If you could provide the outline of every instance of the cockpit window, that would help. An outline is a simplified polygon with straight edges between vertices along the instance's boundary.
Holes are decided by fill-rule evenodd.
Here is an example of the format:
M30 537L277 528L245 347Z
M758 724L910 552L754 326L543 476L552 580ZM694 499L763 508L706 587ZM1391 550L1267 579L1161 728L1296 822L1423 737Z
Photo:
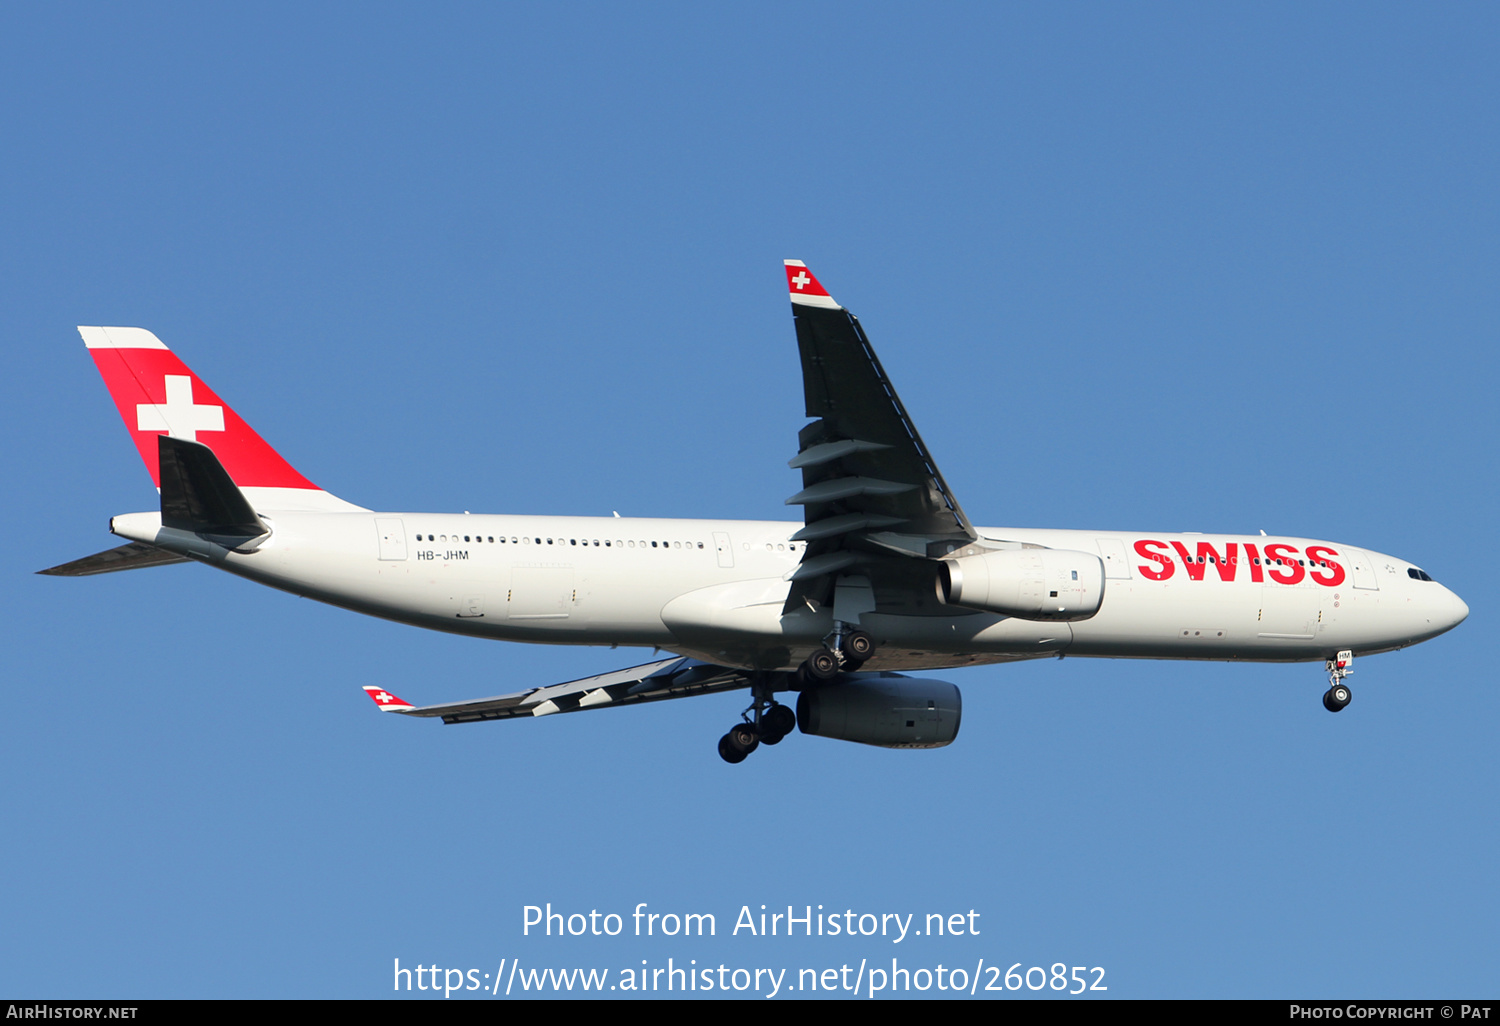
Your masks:
M1409 577L1416 580L1431 582L1434 579L1424 571L1414 567L1409 567L1407 571Z

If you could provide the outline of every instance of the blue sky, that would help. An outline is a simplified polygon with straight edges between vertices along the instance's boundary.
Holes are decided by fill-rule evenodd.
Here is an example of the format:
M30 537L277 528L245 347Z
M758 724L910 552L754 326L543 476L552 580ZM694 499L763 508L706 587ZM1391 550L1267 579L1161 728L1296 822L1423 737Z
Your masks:
M1497 291L1497 14L1492 6L1098 5L257 6L55 4L0 13L0 323L12 360L0 420L12 440L1 771L0 992L15 996L379 997L391 992L393 961L453 968L705 965L836 968L842 964L1103 966L1110 997L1438 996L1493 993L1496 984L1497 700L1493 671ZM1283 533L1335 539L1414 560L1468 601L1472 617L1447 637L1357 664L1350 709L1327 715L1321 667L1067 660L951 672L966 701L959 742L938 752L890 752L800 735L729 768L713 747L743 703L729 695L539 721L446 727L378 715L359 690L373 682L422 703L496 693L630 665L651 653L487 644L364 619L191 566L64 581L30 572L110 546L108 516L154 506L155 495L73 325L150 327L310 479L377 509L786 519L802 394L780 260L800 257L861 320L964 509L981 525ZM980 936L888 940L728 936L741 905L907 914L979 911ZM712 913L714 939L522 937L523 906Z

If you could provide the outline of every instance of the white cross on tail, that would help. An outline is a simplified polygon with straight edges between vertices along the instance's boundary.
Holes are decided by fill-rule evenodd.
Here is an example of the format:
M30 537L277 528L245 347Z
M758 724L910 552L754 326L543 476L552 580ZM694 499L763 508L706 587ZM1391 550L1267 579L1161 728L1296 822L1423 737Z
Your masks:
M195 442L198 431L224 431L223 407L216 405L195 405L193 401L192 377L184 375L165 375L166 402L162 404L137 404L138 431L167 431L172 437Z

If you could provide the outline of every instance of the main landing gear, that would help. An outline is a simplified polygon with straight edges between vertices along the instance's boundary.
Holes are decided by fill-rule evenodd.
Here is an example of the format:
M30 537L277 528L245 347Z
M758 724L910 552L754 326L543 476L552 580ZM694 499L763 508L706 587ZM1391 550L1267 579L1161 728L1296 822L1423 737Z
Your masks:
M718 752L725 761L734 764L741 762L762 744L776 745L796 728L796 715L791 708L775 701L771 674L760 673L752 683L752 704L741 713L743 722L735 726L718 741ZM875 651L876 643L870 635L841 621L836 621L833 632L826 638L824 646L816 651L790 675L777 673L784 690L812 686L832 680L841 674L856 672Z
M821 682L831 680L842 672L856 672L875 651L876 643L870 635L858 629L851 630L850 625L836 620L834 632L825 640L825 645L804 661L796 672L802 682Z
M796 716L792 709L775 701L773 691L765 675L760 675L752 685L752 703L742 714L744 722L736 725L718 741L719 755L728 763L735 764L741 762L762 744L776 745L796 728Z
M1325 666L1329 673L1330 687L1323 697L1323 705L1330 712L1339 712L1349 704L1352 698L1351 690L1344 682L1344 678L1352 672L1353 652L1345 650L1339 653L1335 658L1326 660Z

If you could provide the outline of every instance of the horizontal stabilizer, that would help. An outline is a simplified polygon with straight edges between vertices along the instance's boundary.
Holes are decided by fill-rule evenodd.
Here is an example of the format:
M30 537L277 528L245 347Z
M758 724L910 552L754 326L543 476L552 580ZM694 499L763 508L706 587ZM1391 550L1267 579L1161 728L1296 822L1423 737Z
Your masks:
M37 572L44 575L63 576L82 576L190 562L187 558L144 543L134 542Z
M267 529L210 448L200 443L187 441L162 434L158 438L161 493L162 526L213 536L252 538L267 534Z

